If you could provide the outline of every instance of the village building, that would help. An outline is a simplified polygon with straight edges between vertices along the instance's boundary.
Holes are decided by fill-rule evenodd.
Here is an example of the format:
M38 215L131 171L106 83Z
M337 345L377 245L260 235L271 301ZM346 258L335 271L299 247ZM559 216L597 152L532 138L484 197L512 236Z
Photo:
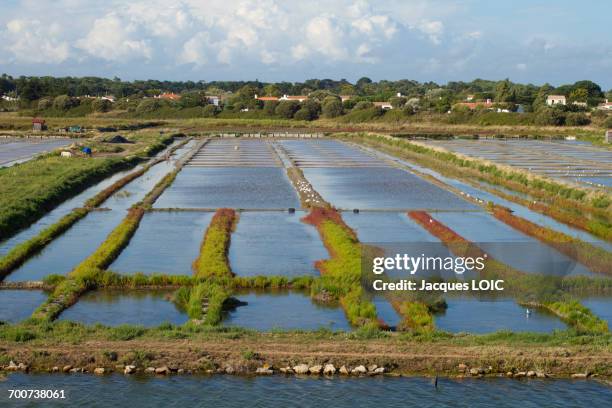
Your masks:
M219 106L221 101L221 96L215 95L211 95L213 96L207 96L208 103L213 105L215 106Z
M612 130L607 130L605 134L605 138L603 139L606 141L604 142L609 144L612 143Z
M256 99L264 102L269 101L278 101L279 99L278 97L272 96L267 96L259 97L256 93L254 97Z
M566 105L567 103L566 97L563 95L549 95L547 98L546 103L548 106L561 105Z
M113 95L105 95L99 98L102 100L106 100L112 103L114 103L116 101L116 97Z
M388 102L373 102L374 106L377 107L378 107L384 110L389 110L393 109L393 106Z
M466 107L471 110L475 110L479 108L488 109L493 109L493 105L494 105L493 101L490 99L486 99L485 101L469 102L461 102L456 104L455 106Z
M612 102L611 102L607 99L606 98L605 102L599 105L598 105L597 109L600 110L608 110L612 111Z
M302 102L308 99L308 96L304 95L284 95L278 99L280 100L278 101L297 101L301 103Z
M155 98L160 99L175 101L177 101L181 99L181 96L177 94L173 93L162 93L162 94L155 96Z
M33 119L32 120L32 130L35 131L42 131L47 129L46 123L45 120L39 118L35 118Z

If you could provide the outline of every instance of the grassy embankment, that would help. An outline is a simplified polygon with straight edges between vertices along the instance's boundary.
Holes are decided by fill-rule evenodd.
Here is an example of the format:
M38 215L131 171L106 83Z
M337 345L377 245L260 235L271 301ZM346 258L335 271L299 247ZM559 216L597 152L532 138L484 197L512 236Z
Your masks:
M314 283L312 290L315 297L324 298L330 295L339 300L344 309L350 323L355 326L378 327L376 307L366 299L361 283L361 247L355 233L346 225L337 211L330 208L313 208L303 221L316 227L324 244L331 256L329 259L317 261L316 266L321 273L321 279Z
M407 214L416 222L434 236L441 240L456 256L473 257L485 257L485 269L480 273L482 279L503 279L505 283L505 288L519 296L519 302L551 311L580 332L593 333L608 333L607 323L595 316L592 312L563 291L563 279L556 277L524 273L500 262L490 256L486 257L484 251L423 211L414 211Z
M84 217L93 209L101 205L114 193L135 179L143 175L152 166L158 162L154 161L144 166L140 169L131 173L120 179L91 198L84 203L84 207L74 209L55 223L44 229L40 233L26 241L19 244L13 248L4 256L0 260L0 280L22 264L28 259L40 251L51 242L70 228L71 226ZM141 154L128 159L122 159L121 168L133 165L143 160L148 157L152 156L172 142L173 138L170 136L162 138L147 146L142 150ZM17 178L21 177L18 173Z
M492 191L496 195L525 206L535 211L552 217L559 221L586 231L607 240L612 240L612 197L608 194L565 184L545 178L541 176L517 169L465 156L420 144L416 142L391 137L386 135L361 133L357 134L343 134L336 135L343 139L360 143L415 162L420 165L431 168L448 177L461 179L471 183L476 183L477 188L488 189L477 183L482 181L530 196L530 200L496 190Z

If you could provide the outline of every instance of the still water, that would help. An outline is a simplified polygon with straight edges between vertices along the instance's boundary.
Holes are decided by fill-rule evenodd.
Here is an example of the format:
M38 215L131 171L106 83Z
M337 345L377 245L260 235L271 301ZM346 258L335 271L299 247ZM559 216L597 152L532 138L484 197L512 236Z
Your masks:
M110 290L100 290L90 292L81 297L77 303L66 310L60 315L59 320L65 320L88 324L94 324L98 323L109 326L116 326L124 324L139 325L147 327L154 327L166 322L178 325L185 323L188 319L187 315L178 309L168 298L172 292L164 291L133 291L125 292Z
M224 325L242 327L262 331L269 331L274 329L287 330L313 330L324 328L335 330L351 330L351 326L346 319L343 311L339 306L332 307L315 303L307 294L296 292L288 292L247 293L234 295L237 299L249 303L229 312L224 320Z
M565 324L556 317L552 315L536 309L530 309L530 314L528 315L525 308L518 305L513 299L503 299L460 297L445 297L448 307L445 313L435 315L435 324L437 329L455 333L460 332L468 332L477 334L490 333L501 330L509 330L515 332L551 332L555 330L566 330Z
M45 301L47 297L46 293L40 290L0 290L0 321L12 323L16 323L31 316L35 309Z
M193 167L186 166L178 175L175 181L161 196L156 202L155 207L162 208L278 208L300 207L300 203L297 195L286 175L284 168L274 167Z
M440 379L437 388L432 387L431 380L426 378L304 378L275 376L250 378L229 376L195 377L174 376L163 378L128 377L121 375L104 376L82 375L38 375L12 374L4 381L0 381L0 405L8 407L34 406L33 402L11 400L7 398L9 389L65 389L66 399L62 401L45 401L43 406L52 407L78 406L83 407L128 407L132 408L149 407L276 407L283 406L318 407L328 406L339 407L428 407L455 408L472 407L476 408L493 407L500 408L581 407L588 401L588 406L594 408L608 407L612 405L612 388L593 381L550 380L470 379Z
M111 265L110 269L123 274L133 274L139 272L147 274L192 275L192 263L197 258L203 237L213 215L213 212L167 212L153 212L145 214L138 229L128 245L115 262Z
M301 276L305 275L320 276L314 266L315 261L330 257L323 245L315 228L302 222L301 219L306 213L299 211L293 214L275 211L276 212L241 212L237 227L231 238L229 253L230 264L234 273L239 276L275 275L282 276Z

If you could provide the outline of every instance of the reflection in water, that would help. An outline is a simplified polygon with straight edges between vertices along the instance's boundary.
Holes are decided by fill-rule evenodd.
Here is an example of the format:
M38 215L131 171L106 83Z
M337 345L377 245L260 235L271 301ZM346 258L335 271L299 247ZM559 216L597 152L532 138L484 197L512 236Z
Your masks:
M238 294L234 296L247 304L229 312L224 322L225 325L249 328L261 331L269 331L275 329L289 330L293 329L314 330L321 328L327 328L333 330L350 330L351 328L340 307L330 307L313 302L307 294L292 292L256 293Z
M86 324L94 324L98 323L110 326L116 326L124 324L140 325L148 327L156 326L166 322L178 325L185 323L188 319L187 315L182 312L168 299L172 292L164 291L134 291L124 292L108 290L90 292L81 297L77 303L62 313L59 319L73 321Z

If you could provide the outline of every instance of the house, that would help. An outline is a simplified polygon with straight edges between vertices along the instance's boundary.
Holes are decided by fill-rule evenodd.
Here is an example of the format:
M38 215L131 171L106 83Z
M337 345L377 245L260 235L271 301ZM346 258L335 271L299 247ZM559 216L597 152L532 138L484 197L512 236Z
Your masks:
M466 107L471 110L476 110L477 108L492 109L494 104L493 103L491 99L486 99L486 101L470 102L461 102L456 104L455 106L461 106Z
M279 99L278 97L270 96L259 97L256 93L254 96L255 99L265 102L268 101L278 101Z
M378 107L384 110L389 110L393 109L393 106L388 102L373 102L374 106L377 107Z
M221 101L221 96L215 95L211 95L213 96L207 96L208 103L213 105L215 106L219 106Z
M280 101L297 101L301 103L302 102L308 99L308 96L304 95L284 95L281 97L277 99Z
M467 95L466 98L466 102L472 102L474 100L475 96L476 95L470 94L472 95Z
M605 134L605 143L609 143L608 144L612 143L612 130L607 130Z
M162 93L162 94L155 96L155 98L162 99L166 100L177 101L181 99L181 96L177 94L173 93Z
M607 99L606 98L605 102L599 105L598 105L597 109L600 110L612 110L612 102L611 102Z
M33 119L32 120L32 127L33 131L42 131L47 129L46 123L45 120L39 118L35 118Z
M566 97L563 95L549 95L547 98L546 103L548 106L561 105L566 105L567 101L566 102Z
M581 107L587 108L588 106L587 102L585 102L573 101L572 104L573 105Z
M106 100L112 103L113 103L117 100L116 99L114 95L106 95L99 98L102 100Z
M13 97L5 94L1 96L1 99L6 101L11 102L17 101L20 99L17 97Z

